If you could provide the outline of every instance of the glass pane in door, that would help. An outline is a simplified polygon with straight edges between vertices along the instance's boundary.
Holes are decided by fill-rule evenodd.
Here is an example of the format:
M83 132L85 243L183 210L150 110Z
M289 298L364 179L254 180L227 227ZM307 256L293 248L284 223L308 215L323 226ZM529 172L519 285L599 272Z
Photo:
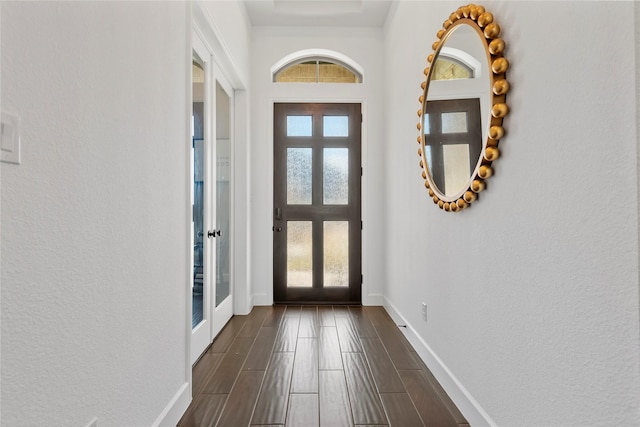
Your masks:
M230 196L231 174L231 111L230 99L220 84L216 82L216 215L217 229L219 233L216 237L216 291L215 306L218 307L230 294L230 223L231 211Z
M286 177L287 193L287 204L292 205L310 205L312 202L312 168L313 154L311 148L287 148L287 173Z
M313 273L313 268L312 221L287 221L287 286L292 287L312 287Z
M204 209L204 177L205 173L204 132L204 68L199 62L194 60L192 68L193 72L192 138L193 168L193 192L192 197L193 221L192 225L193 231L192 301L192 328L194 328L204 320Z
M323 153L323 202L327 205L344 205L348 204L349 182L349 148L324 148Z
M324 221L324 287L335 287L333 286L345 287L349 286L349 221Z

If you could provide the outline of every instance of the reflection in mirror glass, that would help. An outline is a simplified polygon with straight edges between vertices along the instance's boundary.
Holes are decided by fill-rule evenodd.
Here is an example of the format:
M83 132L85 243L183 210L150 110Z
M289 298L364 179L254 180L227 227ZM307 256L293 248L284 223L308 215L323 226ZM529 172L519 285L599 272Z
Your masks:
M429 145L425 145L425 151L424 151L427 162L427 166L430 171L433 170L432 158L431 151L431 146Z
M423 113L424 151L428 172L437 193L453 199L467 189L475 169L481 159L483 143L487 138L490 119L491 103L491 88L489 64L484 37L468 24L461 24L454 27L445 40L435 60L434 67L427 89L425 109Z
M424 113L423 115L423 119L422 128L425 135L431 134L430 133L430 124L429 113Z
M441 122L442 120L442 133L466 133L468 128L467 125L467 112L446 112L442 114Z
M444 186L443 190L446 195L454 195L458 192L460 188L466 187L470 175L469 167L470 163L469 152L469 144L451 144L443 146L444 182Z
M482 137L480 111L480 99L458 99L426 102L427 111L425 123L429 122L430 133L424 133L425 151L430 157L427 162L429 173L436 188L445 196L454 196L466 188L469 180L479 160L482 149Z
M452 58L448 58L441 54L435 64L433 74L433 80L444 80L467 79L474 78L474 73L472 67L462 62Z

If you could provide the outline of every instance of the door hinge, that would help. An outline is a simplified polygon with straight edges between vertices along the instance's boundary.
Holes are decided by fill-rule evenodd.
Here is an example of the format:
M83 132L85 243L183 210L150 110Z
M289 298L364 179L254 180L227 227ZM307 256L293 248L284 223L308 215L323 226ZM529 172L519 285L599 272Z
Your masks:
M363 282L363 276L361 273L361 279L360 283L362 286Z
M363 221L361 221L361 230L363 230Z
M363 167L361 167L361 178L363 175Z
M363 121L363 114L361 114L361 124Z

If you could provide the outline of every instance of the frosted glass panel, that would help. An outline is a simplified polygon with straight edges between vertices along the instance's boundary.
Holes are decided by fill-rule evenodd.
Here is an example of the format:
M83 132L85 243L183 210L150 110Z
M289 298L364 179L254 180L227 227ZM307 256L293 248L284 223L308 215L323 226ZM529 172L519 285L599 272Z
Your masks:
M348 120L348 116L323 116L323 137L349 137Z
M467 133L468 129L467 120L467 112L452 112L450 113L442 113L442 131L444 134L451 133Z
M291 137L294 136L312 136L312 116L287 116L287 136Z
M324 204L335 205L344 205L348 204L348 167L349 153L347 148L325 148L323 151L324 155L323 162L323 180Z
M307 205L312 203L312 148L287 148L287 204Z
M349 283L349 221L326 221L324 224L324 287L348 287Z
M313 277L312 270L313 263L312 248L312 221L287 221L287 287L312 287L312 281Z
M469 144L456 144L454 145L443 145L443 157L445 181L445 187L444 191L446 196L453 196L467 186L470 174Z

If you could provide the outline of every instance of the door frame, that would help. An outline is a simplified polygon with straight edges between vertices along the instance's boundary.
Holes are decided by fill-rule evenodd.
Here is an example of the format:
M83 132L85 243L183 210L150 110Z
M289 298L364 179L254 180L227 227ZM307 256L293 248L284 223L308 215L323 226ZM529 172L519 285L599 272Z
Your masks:
M211 63L216 65L216 72L226 80L228 87L233 94L234 102L231 113L231 131L233 139L231 150L232 161L231 168L233 174L230 191L231 216L234 220L237 214L241 215L247 206L246 189L242 184L238 187L238 173L235 169L237 149L241 154L245 150L248 122L247 113L249 106L245 90L247 86L209 11L204 3L199 1L190 3L187 7L188 12L186 17L188 28L185 41L187 45L185 60L185 88L186 94L191 94L191 62L193 55L193 41L195 36L201 40L211 56ZM184 163L185 171L184 215L185 261L184 279L185 305L184 319L185 337L184 349L185 353L185 375L190 391L192 383L191 342L192 320L192 292L190 284L192 280L192 243L190 191L193 179L190 168L191 156L189 145L184 143L185 153ZM247 280L242 274L246 261L236 255L236 251L242 254L249 249L241 242L237 242L236 235L242 236L242 221L230 222L230 238L233 243L230 249L230 272L231 276L230 291L234 300L231 308L232 314L246 314L250 309L250 304ZM192 106L191 95L185 97L185 142L191 138L191 112ZM238 284L238 270L243 283ZM239 190L243 194L237 194ZM212 334L212 340L216 335ZM242 146L238 147L240 141Z
M233 186L234 130L234 91L215 61L214 53L198 33L192 32L192 55L198 55L203 62L205 75L204 102L205 117L203 124L204 153L203 240L203 321L190 331L189 358L192 365L196 363L233 314L234 280L233 246L234 237L233 224ZM216 155L218 147L217 128L218 113L217 108L217 83L229 98L229 133L231 162L230 167L229 246L229 295L220 305L216 306L217 251L216 234L208 235L215 230L218 224L216 199L217 175ZM194 166L191 162L189 175L193 181ZM189 265L193 266L193 251ZM192 234L190 249L194 245ZM193 313L193 305L189 312ZM193 191L192 183L190 193Z
M270 198L272 202L275 192L273 179L274 173L274 150L275 146L274 135L274 105L278 103L325 103L360 104L362 117L361 130L361 163L362 167L361 186L361 218L362 222L361 243L361 273L363 277L361 286L360 303L364 305L373 303L382 304L381 295L369 295L367 278L369 269L368 265L369 253L368 246L369 238L369 217L368 213L369 199L368 193L370 184L369 180L368 137L368 102L367 98L357 96L351 97L323 97L315 95L308 96L270 96L267 106L269 117L265 131L269 132L270 144L268 161L270 162L270 187L271 193ZM273 261L274 254L272 240L268 249L271 259L270 266L270 286L264 303L272 304L274 302ZM256 295L257 301L262 301L260 295ZM273 219L269 218L269 224L273 224ZM269 210L273 216L272 205Z
M362 208L362 195L363 183L362 174L358 174L362 169L363 123L356 120L362 117L362 102L275 102L273 106L274 129L273 140L274 153L273 162L273 209L278 208L285 212L284 218L273 218L273 290L275 303L308 304L360 304L362 300ZM350 124L349 143L345 146L350 148L357 137L357 150L349 155L349 185L358 184L357 198L352 187L349 188L349 203L345 205L332 206L314 204L299 206L286 204L286 191L277 198L276 185L282 191L282 187L286 185L286 173L276 174L276 158L275 120L276 105L286 117L288 109L295 113L314 114L314 129L317 124L319 110L331 116L338 111L349 114L355 121ZM318 228L319 218L313 219L314 259L313 288L288 288L286 284L286 258L285 253L276 251L278 247L286 246L287 218L303 216L310 222L309 216L319 214L324 218L341 218L340 221L347 220L351 227L349 233L350 284L348 288L316 287L320 280L316 256L323 256L316 251L325 244L316 242L323 233ZM322 193L317 193L321 186L322 170L316 170L313 182L315 201L319 201ZM344 140L338 139L331 141L314 134L310 140L302 137L302 141L315 141L319 138L326 142L329 146L344 146ZM279 154L280 168L286 168L287 143L283 141ZM320 157L315 157L321 148L312 142L310 148L315 147L314 168L321 168ZM276 285L276 275L283 283ZM297 147L300 141L292 142ZM281 269L276 269L276 264L280 265Z

